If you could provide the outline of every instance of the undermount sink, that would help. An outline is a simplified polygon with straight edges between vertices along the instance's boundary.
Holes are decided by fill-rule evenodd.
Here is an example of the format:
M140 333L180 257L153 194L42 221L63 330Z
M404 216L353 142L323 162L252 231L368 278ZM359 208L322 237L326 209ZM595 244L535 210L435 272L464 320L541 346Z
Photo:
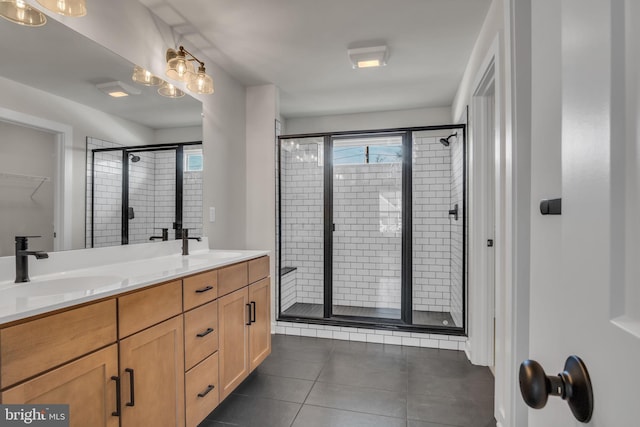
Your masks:
M124 278L114 275L88 275L84 276L69 276L53 278L35 278L28 282L16 284L6 291L16 294L24 294L29 297L38 296L60 295L61 294L93 290L110 286L119 286Z

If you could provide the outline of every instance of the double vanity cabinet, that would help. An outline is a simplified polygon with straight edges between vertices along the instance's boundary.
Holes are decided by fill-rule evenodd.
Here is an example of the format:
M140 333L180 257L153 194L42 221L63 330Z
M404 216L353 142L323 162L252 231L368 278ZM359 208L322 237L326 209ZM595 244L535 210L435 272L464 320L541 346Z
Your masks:
M257 258L161 283L101 300L1 326L0 333L0 378L1 400L3 404L19 403L44 404L65 403L70 405L70 425L83 427L196 426L256 368L271 353L269 257Z

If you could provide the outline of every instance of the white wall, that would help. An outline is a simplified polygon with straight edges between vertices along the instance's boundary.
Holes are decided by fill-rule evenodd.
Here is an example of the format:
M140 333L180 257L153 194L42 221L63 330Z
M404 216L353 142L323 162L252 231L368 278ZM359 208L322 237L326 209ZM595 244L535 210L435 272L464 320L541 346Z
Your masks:
M245 210L246 206L245 189L245 89L222 69L202 55L207 65L207 70L214 80L215 94L194 96L203 102L203 126L202 135L204 155L204 192L203 209L208 219L208 207L216 207L216 223L205 223L205 233L209 238L210 246L216 248L245 248L246 244ZM154 17L149 10L137 1L121 0L91 2L88 14L80 19L68 18L52 14L47 16L59 21L132 62L158 75L164 75L166 48L175 47L176 42L168 26ZM181 83L175 85L187 90Z
M469 59L451 108L451 115L450 119L455 123L461 122L466 106L470 105L471 97L476 89L475 85L477 76L482 64L494 41L498 36L502 39L504 36L504 0L493 0L488 11ZM504 50L504 41L501 39L501 50ZM504 62L499 66L504 67Z
M185 127L166 129L156 129L154 132L154 138L153 143L157 144L170 143L203 141L203 133L202 126L191 126L189 127Z
M339 131L384 129L451 124L451 109L447 107L441 108L428 108L379 112L323 116L286 119L283 133L288 135Z
M54 181L56 150L56 138L53 134L22 126L0 121L0 191L2 195L0 199L0 256L10 256L15 254L14 236L19 235L25 236L34 235L43 236L30 244L32 248L51 252L54 247ZM48 178L46 183L36 177Z

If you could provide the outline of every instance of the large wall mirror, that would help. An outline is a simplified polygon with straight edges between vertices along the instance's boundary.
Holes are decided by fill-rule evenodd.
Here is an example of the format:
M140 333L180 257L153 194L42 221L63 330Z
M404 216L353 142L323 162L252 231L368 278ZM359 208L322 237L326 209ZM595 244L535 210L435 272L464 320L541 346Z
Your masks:
M202 214L201 145L192 143L202 141L202 107L200 102L188 95L174 99L161 96L154 87L140 85L132 81L133 64L51 18L44 27L23 27L0 19L0 54L3 59L0 68L0 204L0 256L14 255L14 235L41 235L29 245L34 249L49 251L148 242L150 237L162 235L162 228L186 226L202 231ZM96 231L104 218L95 218L91 206L120 206L115 216L125 219L122 204L130 208L132 218L110 232L119 238L97 242ZM175 196L162 193L178 169L190 174L185 180L185 189L173 189L174 193L183 190L181 210L185 212L184 225L175 216L177 200ZM101 91L100 84L120 82L133 93L116 99ZM121 177L109 183L98 172L114 172L109 168L119 162ZM118 201L107 199L109 192L121 195ZM92 193L94 185L110 191ZM130 233L124 238L123 229L126 225ZM175 231L170 229L169 238L175 238ZM156 211L161 218L152 218Z

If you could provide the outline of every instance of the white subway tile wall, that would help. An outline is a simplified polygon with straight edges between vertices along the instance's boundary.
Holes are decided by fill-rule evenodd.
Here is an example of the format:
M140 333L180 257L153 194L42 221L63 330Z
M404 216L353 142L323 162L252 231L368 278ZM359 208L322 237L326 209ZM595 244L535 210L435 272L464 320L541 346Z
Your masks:
M281 276L281 310L285 311L293 305L297 300L296 289L296 284L297 270L289 272L283 276Z
M293 142L285 142L281 151L281 209L282 267L297 267L295 282L296 303L323 304L324 269L323 256L324 244L324 230L323 167L320 161L323 148L322 139L307 138Z
M183 228L189 229L189 235L195 237L203 237L203 171L185 171L183 177Z
M439 137L429 136L433 133L414 133L412 174L413 194L413 310L420 311L451 312L451 223L448 213L451 201L451 149L439 143Z
M154 222L154 228L158 229L165 228L169 228L170 239L174 238L173 233L173 224L175 221L176 173L176 158L174 150L169 152L156 152L154 192L154 209L155 215Z
M118 144L89 137L86 142L87 143L86 212L85 230L86 228L85 241L86 247L91 247L92 225L91 217L93 216L95 224L94 247L121 245L122 175L122 152L102 152L96 153L95 158L96 169L95 173L96 179L95 185L97 197L93 206L94 211L92 213L92 201L93 181L92 172L93 168L91 150L98 148L109 148L118 147Z
M450 313L454 322L457 327L463 327L463 219L463 209L464 204L463 193L464 172L463 165L464 154L463 145L463 140L459 132L458 138L452 138L450 146L452 159L451 184L450 183L451 195L450 207L459 205L459 217L457 221L451 220L451 296Z
M401 163L338 165L334 166L333 193L333 221L335 225L333 261L333 304L343 306L400 309L401 289L401 256L402 170ZM399 310L396 317L400 317Z
M325 325L276 321L274 333L279 334L305 336L321 338L327 338L351 341L358 341L398 345L455 350L465 350L467 338L462 336L397 331L357 328Z
M149 242L149 238L154 235L160 235L160 232L154 234L154 196L155 166L156 156L154 152L140 152L134 154L141 159L136 162L129 161L129 207L133 208L134 218L129 220L129 244L141 243L145 243Z

